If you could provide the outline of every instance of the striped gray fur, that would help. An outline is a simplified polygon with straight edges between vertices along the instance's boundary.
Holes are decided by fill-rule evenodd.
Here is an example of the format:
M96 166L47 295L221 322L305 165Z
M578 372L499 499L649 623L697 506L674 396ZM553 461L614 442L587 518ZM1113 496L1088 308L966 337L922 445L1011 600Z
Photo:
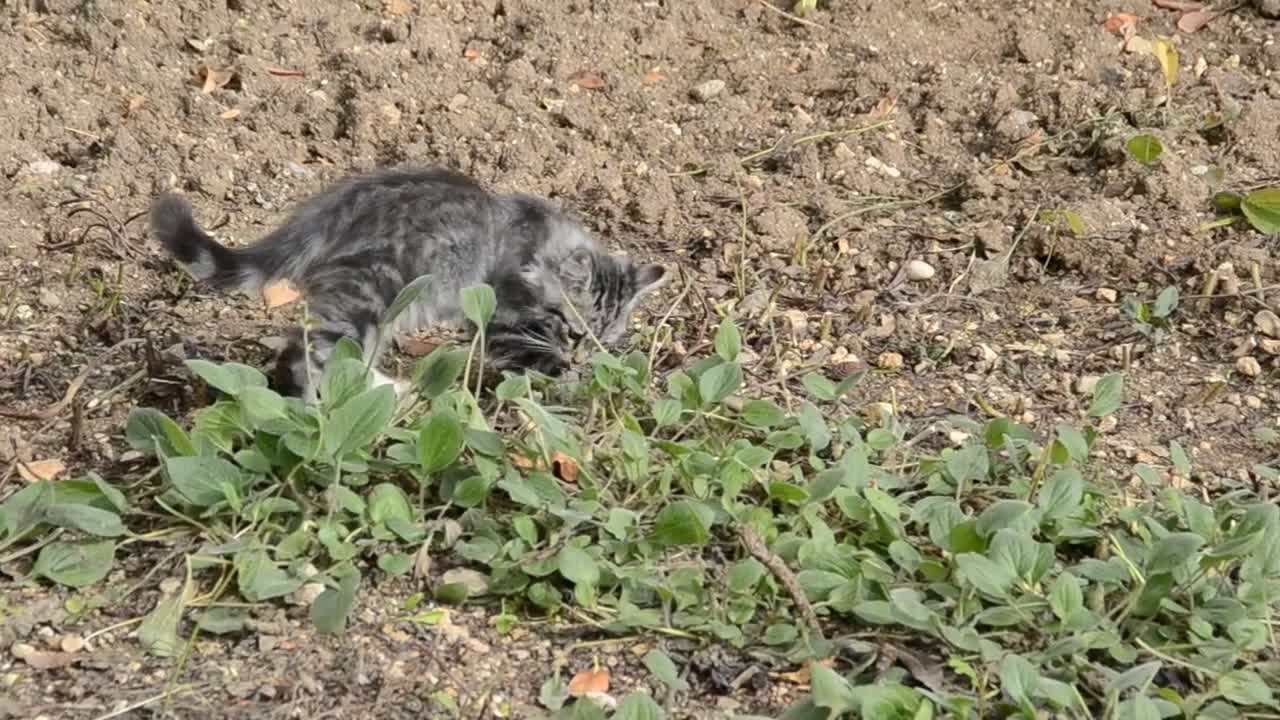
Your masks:
M369 361L376 364L390 335L435 324L468 327L459 303L459 290L483 282L494 287L498 305L487 332L487 353L495 369L519 372L531 368L553 376L568 368L574 350L590 333L609 346L621 340L638 299L667 281L666 269L607 252L576 222L544 200L521 194L493 194L459 173L441 168L384 170L351 177L302 203L282 225L248 248L221 246L197 225L188 201L172 193L157 197L151 209L152 230L170 253L196 278L219 288L254 293L272 283L286 279L303 293L310 307L310 377L318 378L333 347L344 335L360 343ZM315 400L299 330L278 358L274 384L281 392ZM375 327L402 287L424 273L433 280L381 340ZM377 372L377 381L401 384Z

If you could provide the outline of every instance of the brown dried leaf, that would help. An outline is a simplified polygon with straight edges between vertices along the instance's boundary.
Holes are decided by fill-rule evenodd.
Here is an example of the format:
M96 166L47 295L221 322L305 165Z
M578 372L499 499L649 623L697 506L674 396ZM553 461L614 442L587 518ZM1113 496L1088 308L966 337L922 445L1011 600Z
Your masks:
M516 467L525 470L537 470L546 469L540 458L533 458L517 453L509 453L508 458L511 463Z
M1221 14L1219 11L1204 9L1186 12L1177 20L1177 26L1180 31L1187 34L1195 33Z
M125 114L127 116L137 111L147 104L148 100L145 96L138 94L127 98Z
M386 12L393 16L405 16L413 11L413 5L405 0L389 0L386 5Z
M414 577L420 578L424 578L429 576L433 561L429 543L424 543L419 549L415 555L414 566Z
M264 287L262 293L267 308L276 308L294 302L300 295L298 291L286 280L280 280L280 281Z
M1138 54L1151 54L1153 45L1150 40L1139 35L1134 35L1126 41L1124 48L1126 52Z
M642 78L642 82L648 85L655 84L663 80L664 76L660 73L661 67L655 66L647 71Z
M555 451L552 455L552 462L553 474L558 478L569 483L576 483L580 470L578 463L572 458L566 454L560 451Z
M588 90L598 90L603 89L606 85L605 80L599 75L591 71L583 70L576 73L569 78L570 82L580 88Z
M896 94L890 93L878 101L869 114L873 118L882 118L893 114L897 107L897 99Z
M480 51L472 47L467 47L463 52L463 57L468 60L471 61L478 59L481 55Z
M304 71L284 68L269 65L264 68L268 74L279 77L294 78L301 78L305 76Z
M596 668L591 670L586 670L578 673L572 678L568 686L569 695L573 697L581 697L591 693L608 693L610 678L609 670L603 668Z
M207 65L201 65L198 71L198 75L202 83L202 92L205 94L211 94L224 87L234 79L236 72L234 68L214 69Z
M12 654L26 662L32 668L44 670L53 669L67 666L78 662L81 656L72 653L53 651L41 651L30 645L20 643L14 645L11 650Z
M236 118L241 115L241 110L237 108L232 108L225 111L220 114L220 118L227 120L231 120Z
M26 463L18 462L18 474L29 483L52 480L67 470L65 464L60 459L46 459Z
M411 357L423 357L429 354L441 345L440 341L410 336L397 337L397 348L404 354Z

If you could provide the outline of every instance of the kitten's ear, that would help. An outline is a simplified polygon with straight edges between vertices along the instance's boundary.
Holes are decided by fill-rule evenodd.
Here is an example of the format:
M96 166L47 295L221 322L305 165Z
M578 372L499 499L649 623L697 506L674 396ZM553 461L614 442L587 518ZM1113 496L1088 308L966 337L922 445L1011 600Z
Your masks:
M590 286L594 273L595 259L593 254L589 249L579 248L573 251L564 260L559 269L559 274L566 287L578 290L584 290Z
M647 264L637 268L635 273L636 289L636 296L638 297L654 291L665 285L669 279L669 274L664 266L657 264Z

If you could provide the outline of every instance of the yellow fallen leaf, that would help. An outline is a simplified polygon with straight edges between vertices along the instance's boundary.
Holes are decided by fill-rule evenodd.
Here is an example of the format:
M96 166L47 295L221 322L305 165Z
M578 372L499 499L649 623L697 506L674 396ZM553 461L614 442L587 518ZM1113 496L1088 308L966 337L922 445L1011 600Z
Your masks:
M298 291L286 280L281 280L264 287L262 291L262 295L268 309L279 307L294 302L300 295Z
M1172 86L1176 83L1179 67L1179 55L1170 38L1158 35L1152 44L1152 52L1160 63L1167 85Z
M31 462L18 464L19 475L25 480L32 483L42 481L52 480L65 471L67 466L59 459L46 459Z

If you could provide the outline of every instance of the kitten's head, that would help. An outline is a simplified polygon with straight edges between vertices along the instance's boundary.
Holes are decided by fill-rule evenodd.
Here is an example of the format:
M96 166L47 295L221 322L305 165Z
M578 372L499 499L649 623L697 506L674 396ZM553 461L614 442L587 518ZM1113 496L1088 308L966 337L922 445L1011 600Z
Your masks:
M605 346L616 345L623 337L630 318L638 302L646 295L660 288L668 279L666 268L657 264L636 264L629 258L581 247L570 253L557 269L562 301L565 306L562 311L568 325L567 331L575 343L591 333Z

